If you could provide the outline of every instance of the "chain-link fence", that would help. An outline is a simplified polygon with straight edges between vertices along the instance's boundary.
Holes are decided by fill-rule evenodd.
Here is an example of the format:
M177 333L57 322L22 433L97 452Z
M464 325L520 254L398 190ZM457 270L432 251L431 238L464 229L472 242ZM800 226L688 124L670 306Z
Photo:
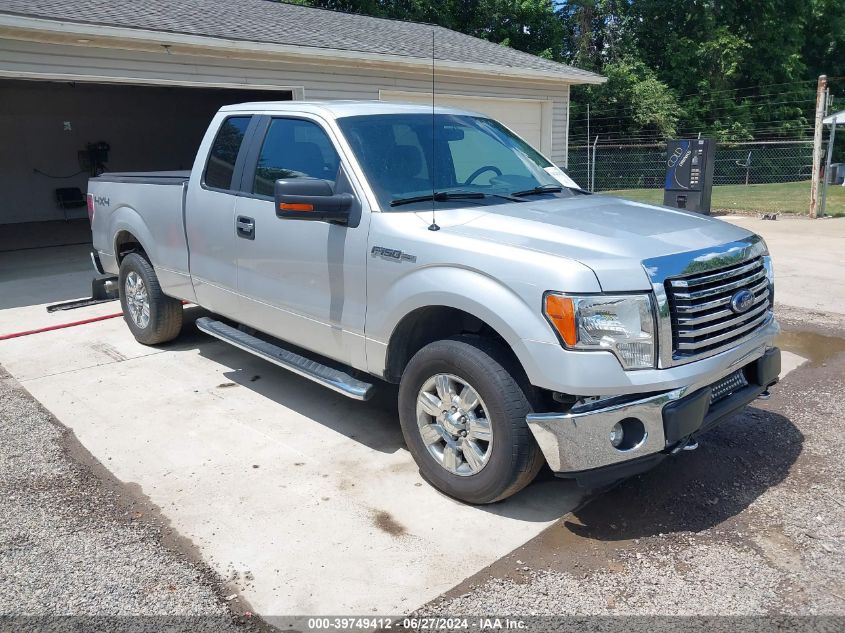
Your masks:
M714 210L806 213L809 202L813 141L803 140L773 140L718 144L715 154L712 206ZM581 144L570 145L568 171L571 177L583 187L598 192L612 192L616 195L649 202L662 202L667 155L665 143L602 143L600 138L595 147ZM845 194L842 201L838 200L839 193L834 192L836 199L828 199L828 211L845 210Z

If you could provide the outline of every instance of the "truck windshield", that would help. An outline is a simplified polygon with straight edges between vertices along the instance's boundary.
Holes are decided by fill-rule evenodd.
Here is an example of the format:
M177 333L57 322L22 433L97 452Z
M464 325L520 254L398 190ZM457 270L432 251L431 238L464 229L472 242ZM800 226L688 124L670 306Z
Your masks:
M434 203L439 207L500 204L510 201L522 201L518 194L537 197L569 197L575 193L564 187L544 170L554 166L524 141L491 119L466 115L415 113L353 116L338 119L338 124L349 142L377 197L382 210L415 210L430 208Z

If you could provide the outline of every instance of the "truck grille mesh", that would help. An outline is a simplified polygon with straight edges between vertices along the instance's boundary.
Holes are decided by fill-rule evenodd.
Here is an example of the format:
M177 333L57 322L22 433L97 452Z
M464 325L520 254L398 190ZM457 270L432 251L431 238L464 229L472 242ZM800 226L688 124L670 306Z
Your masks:
M758 257L741 263L665 281L670 310L674 358L684 361L694 360L699 357L708 356L747 337L766 324L771 317L771 305L770 288L762 258ZM731 301L735 294L744 289L750 291L754 297L751 306L743 313L734 312L731 307Z

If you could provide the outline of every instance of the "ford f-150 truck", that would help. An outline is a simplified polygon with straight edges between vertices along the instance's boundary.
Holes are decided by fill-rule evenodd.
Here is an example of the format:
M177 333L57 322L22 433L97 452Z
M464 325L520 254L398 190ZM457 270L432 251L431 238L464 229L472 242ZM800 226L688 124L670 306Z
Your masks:
M366 400L378 385L398 384L398 416L407 446L424 477L442 492L470 503L494 503L522 489L546 463L557 474L594 487L646 470L668 456L695 447L699 436L768 390L780 373L780 352L772 343L779 328L773 316L773 267L761 237L712 217L583 192L559 168L498 122L479 114L453 109L373 102L246 103L222 108L212 120L191 172L111 173L90 180L88 198L97 270L119 276L120 297L127 325L138 342L154 345L176 338L181 330L184 301L201 306L213 314L195 321L200 330L352 398Z

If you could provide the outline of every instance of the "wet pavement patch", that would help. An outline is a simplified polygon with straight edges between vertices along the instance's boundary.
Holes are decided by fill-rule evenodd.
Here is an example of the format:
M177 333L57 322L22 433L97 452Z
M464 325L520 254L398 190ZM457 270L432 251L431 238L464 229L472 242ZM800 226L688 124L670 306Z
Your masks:
M822 365L841 353L845 352L845 338L825 335L810 331L784 331L776 338L776 343L782 350L791 352L808 359L812 366Z

